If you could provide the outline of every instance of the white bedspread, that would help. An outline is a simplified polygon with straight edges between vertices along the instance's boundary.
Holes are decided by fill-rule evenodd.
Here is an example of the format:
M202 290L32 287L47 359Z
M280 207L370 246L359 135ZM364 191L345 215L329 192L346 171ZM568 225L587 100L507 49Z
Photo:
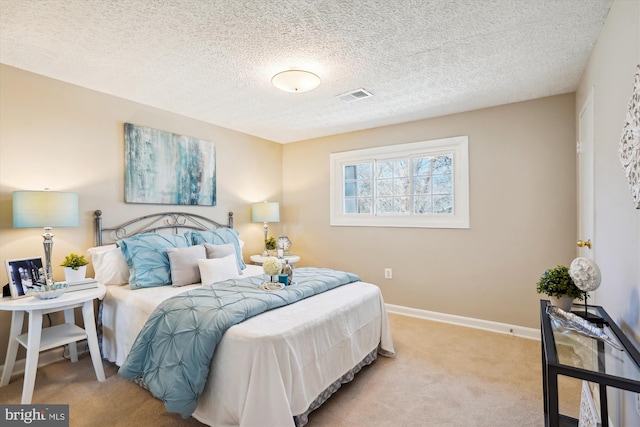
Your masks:
M256 316L230 328L224 335L215 352L207 384L193 417L211 426L293 426L293 416L303 413L320 393L377 347L388 355L395 353L385 307L379 287L368 283L356 282ZM137 335L156 306L165 299L200 285L193 285L179 288L163 287L132 290L127 286L108 286L102 309L103 337L103 357L119 365L123 363ZM247 266L246 275L262 274L261 266Z

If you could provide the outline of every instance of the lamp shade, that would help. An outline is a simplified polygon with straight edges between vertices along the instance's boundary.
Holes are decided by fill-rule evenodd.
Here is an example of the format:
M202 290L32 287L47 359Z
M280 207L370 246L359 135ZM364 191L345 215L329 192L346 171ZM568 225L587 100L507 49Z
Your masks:
M252 222L260 222L264 223L269 222L279 222L279 203L275 202L261 202L257 203L252 203Z
M13 193L13 228L65 227L78 227L78 193L46 191L17 191Z

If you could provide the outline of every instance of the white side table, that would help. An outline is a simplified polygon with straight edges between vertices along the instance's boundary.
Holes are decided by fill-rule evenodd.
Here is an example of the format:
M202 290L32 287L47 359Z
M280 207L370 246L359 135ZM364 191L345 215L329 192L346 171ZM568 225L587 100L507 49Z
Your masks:
M279 258L279 261L284 264L285 261L288 261L289 264L293 266L298 262L300 261L300 257L296 255L285 255L284 258ZM251 255L250 258L251 262L256 265L262 265L268 257L263 257L262 255L256 254L258 255Z
M12 311L12 319L9 340L3 373L0 382L0 386L6 386L9 382L15 362L19 343L27 349L22 399L21 404L31 404L38 364L39 352L64 345L69 344L71 361L76 363L78 359L76 342L86 338L97 378L99 382L106 381L98 344L93 305L93 300L104 296L106 292L105 286L99 284L97 288L68 292L55 299L42 300L32 296L13 300L7 297L0 299L0 310ZM46 313L64 311L65 323L47 328L42 329L42 316ZM75 325L74 312L75 307L82 307L84 329ZM29 329L27 333L21 334L25 312L29 313Z

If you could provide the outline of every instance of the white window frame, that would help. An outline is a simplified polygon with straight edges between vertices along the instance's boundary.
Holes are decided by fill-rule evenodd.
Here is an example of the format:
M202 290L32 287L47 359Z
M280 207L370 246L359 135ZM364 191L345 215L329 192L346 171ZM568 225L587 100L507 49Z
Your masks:
M424 228L469 228L469 177L468 136L460 136L440 139L348 151L330 154L330 226L336 226L405 227ZM453 166L454 210L453 214L441 215L437 214L385 215L375 216L375 209L373 215L344 214L342 206L343 196L343 166L366 161L405 158L417 155L433 156L451 154L453 158Z

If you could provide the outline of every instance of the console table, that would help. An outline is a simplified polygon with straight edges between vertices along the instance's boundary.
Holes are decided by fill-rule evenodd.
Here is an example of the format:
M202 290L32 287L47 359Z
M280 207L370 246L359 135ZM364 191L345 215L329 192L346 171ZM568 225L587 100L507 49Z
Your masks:
M607 387L611 387L640 393L640 354L629 340L602 307L587 305L587 311L590 321L598 326L625 350L618 350L609 344L563 327L548 315L546 310L550 302L546 300L540 300L542 362L545 427L578 426L578 420L559 413L558 394L558 374L599 384L600 412L602 427L608 427ZM585 305L575 305L572 313L585 317ZM602 322L594 321L594 317L602 318Z

